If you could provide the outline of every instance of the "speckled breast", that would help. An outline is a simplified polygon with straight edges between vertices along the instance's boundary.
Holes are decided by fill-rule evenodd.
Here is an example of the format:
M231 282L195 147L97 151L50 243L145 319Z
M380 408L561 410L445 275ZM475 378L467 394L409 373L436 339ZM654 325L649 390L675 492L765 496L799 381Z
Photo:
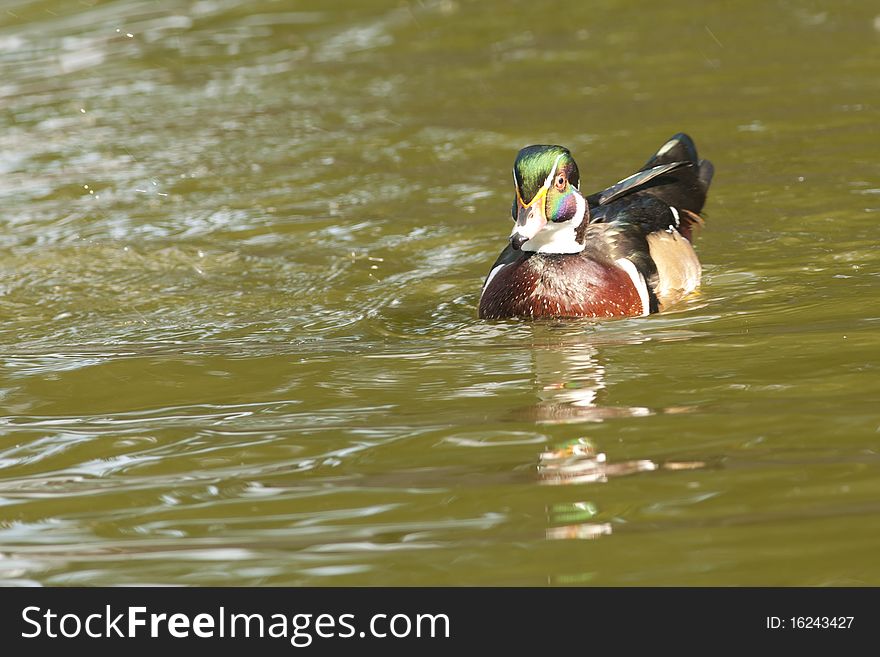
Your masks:
M478 315L483 319L522 318L620 317L643 315L642 301L629 275L610 261L584 258L581 254L554 254L524 253L522 257L498 268L492 275L481 296Z

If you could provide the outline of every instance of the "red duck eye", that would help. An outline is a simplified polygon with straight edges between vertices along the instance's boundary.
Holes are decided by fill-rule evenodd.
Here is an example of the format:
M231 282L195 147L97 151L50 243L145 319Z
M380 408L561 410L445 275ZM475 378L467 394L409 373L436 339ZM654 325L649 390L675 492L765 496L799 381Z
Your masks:
M560 174L556 179L555 184L556 189L561 192L565 189L567 181L564 175Z

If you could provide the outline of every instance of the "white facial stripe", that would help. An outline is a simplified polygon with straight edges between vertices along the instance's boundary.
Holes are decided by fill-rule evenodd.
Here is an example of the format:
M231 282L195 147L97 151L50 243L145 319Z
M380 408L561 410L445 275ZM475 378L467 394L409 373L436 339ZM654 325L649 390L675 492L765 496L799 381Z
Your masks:
M552 184L554 176L555 177L557 169L559 162L563 155L561 152L557 157L552 168L551 172L545 180L543 187L548 189Z
M676 208L671 206L670 205L670 210L674 217L675 222L675 226L678 227L680 224L680 217L678 212Z
M639 295L642 307L642 316L647 316L650 312L649 298L647 284L643 276L632 262L625 258L616 259L616 264L627 273L632 281L635 288Z

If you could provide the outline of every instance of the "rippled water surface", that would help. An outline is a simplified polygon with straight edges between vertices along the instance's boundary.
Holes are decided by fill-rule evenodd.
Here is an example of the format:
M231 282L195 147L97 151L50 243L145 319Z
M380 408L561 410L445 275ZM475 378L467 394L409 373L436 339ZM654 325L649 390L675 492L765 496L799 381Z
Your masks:
M567 585L880 585L880 130L880 8L869 2L630 3L498 2L49 1L23 0L0 6L0 580L6 584ZM480 285L509 231L510 167L517 149L528 143L562 143L572 148L590 192L633 172L671 133L687 130L717 169L697 247L706 271L700 296L660 316L601 322L480 322L475 317Z

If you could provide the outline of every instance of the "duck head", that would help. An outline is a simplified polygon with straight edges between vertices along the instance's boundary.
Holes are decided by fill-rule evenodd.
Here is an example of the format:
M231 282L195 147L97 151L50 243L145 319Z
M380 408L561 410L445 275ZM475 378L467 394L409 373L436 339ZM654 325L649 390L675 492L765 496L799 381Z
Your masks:
M533 145L522 149L518 154L513 167L515 190L515 198L512 208L512 215L515 225L509 239L513 249L546 253L578 253L584 249L582 228L589 222L588 204L579 191L579 172L571 153L563 147L554 145Z

